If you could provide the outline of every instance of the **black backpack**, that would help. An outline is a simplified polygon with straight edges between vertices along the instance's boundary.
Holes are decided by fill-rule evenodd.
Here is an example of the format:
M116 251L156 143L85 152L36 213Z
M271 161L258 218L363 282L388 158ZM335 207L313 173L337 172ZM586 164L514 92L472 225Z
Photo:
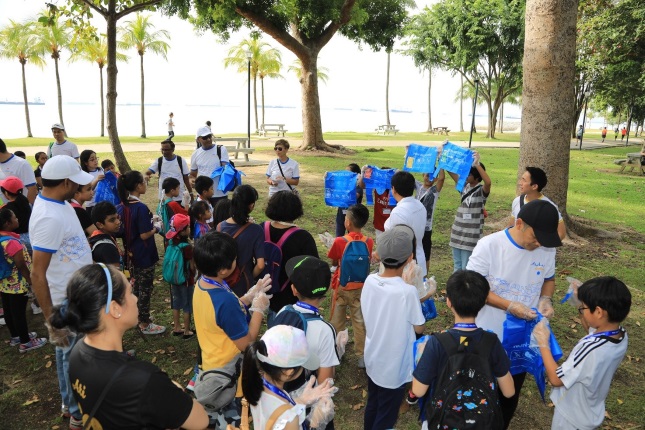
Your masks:
M221 150L223 145L216 145L216 149L218 158L220 161L221 164ZM230 159L229 158L229 162L233 168L235 166L234 162L230 161ZM237 184L236 185L237 187Z
M425 407L426 417L428 421L428 429L483 429L490 430L503 429L504 425L498 396L497 381L493 374L489 360L492 349L497 341L497 336L493 333L484 331L478 345L470 346L467 352L465 343L459 343L449 332L437 333L433 334L444 348L448 357L447 362L437 381L431 398L426 401ZM472 342L472 338L464 338L467 340Z
M180 156L176 156L176 157L179 167L182 177L184 176L183 168L182 157ZM159 157L158 160L158 167L157 174L161 175L161 169L163 161L163 157Z

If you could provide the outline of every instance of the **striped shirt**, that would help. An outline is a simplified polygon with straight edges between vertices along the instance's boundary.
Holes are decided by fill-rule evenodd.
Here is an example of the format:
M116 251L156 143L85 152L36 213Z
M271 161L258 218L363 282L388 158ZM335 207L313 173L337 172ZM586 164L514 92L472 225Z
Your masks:
M450 242L449 245L454 248L472 251L483 233L484 218L483 211L488 194L485 194L483 185L479 184L474 187L474 192L470 193L473 189L467 185L462 192L461 200L461 204L458 208L451 230Z

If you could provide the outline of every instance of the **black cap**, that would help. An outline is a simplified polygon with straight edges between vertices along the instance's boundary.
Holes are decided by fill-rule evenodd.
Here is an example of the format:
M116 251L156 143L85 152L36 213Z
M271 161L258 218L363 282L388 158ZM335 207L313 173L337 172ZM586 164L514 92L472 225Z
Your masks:
M291 258L287 262L285 268L286 272L290 279L290 283L294 285L297 291L305 297L312 298L323 297L326 293L330 285L331 277L330 266L325 262L312 256L302 255Z
M559 216L558 211L554 205L547 201L536 199L522 206L517 216L518 219L522 219L524 223L533 228L535 236L542 247L552 248L563 246L558 233Z

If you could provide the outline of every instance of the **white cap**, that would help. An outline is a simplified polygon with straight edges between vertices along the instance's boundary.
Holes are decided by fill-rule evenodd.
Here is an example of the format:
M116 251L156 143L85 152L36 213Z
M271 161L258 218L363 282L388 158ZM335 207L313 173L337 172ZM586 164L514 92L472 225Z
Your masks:
M73 158L67 155L57 155L48 159L42 169L41 176L43 179L52 180L68 179L80 185L88 185L93 179L92 175L82 170L78 162Z
M59 123L54 123L51 127L51 129L56 129L65 130L64 126Z
M200 137L211 135L212 135L212 132L210 128L206 126L203 126L198 129L195 137L196 139Z
M320 363L318 358L315 354L310 354L306 336L304 331L295 327L284 325L276 325L265 332L261 339L265 343L267 351L266 356L258 351L257 356L259 361L281 368L291 368L301 366L309 370L318 370Z

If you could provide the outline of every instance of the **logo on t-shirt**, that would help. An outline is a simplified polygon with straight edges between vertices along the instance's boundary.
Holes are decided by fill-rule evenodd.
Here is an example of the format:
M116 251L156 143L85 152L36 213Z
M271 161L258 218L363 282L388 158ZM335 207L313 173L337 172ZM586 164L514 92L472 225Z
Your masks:
M535 272L536 276L544 276L545 268L544 264L543 264L539 262L532 262L531 265L532 268Z

